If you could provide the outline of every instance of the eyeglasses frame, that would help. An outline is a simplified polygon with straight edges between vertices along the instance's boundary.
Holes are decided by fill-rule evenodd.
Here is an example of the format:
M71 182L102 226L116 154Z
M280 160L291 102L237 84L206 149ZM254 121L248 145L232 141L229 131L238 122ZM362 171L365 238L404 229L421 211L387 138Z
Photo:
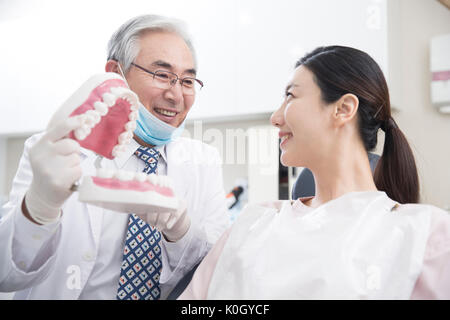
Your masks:
M165 70L157 70L154 72L151 71L143 67L132 62L131 65L132 65L143 71L152 75L154 80L155 79L156 74L158 71L162 71L173 75L177 78L171 81L169 81L169 82L172 88L176 83L178 80L183 88L183 81L185 81L185 79L190 79L196 81L200 86L200 90L202 89L204 85L202 81L193 77L189 77L181 78L176 74L172 72Z

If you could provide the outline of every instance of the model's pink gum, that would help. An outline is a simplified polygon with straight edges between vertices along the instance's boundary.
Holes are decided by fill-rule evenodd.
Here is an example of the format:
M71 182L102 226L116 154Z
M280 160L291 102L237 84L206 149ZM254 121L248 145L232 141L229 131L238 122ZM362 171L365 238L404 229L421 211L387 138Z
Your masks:
M112 150L118 143L118 136L125 131L125 124L130 121L129 118L131 104L125 99L119 98L113 107L108 107L108 113L102 117L100 122L93 129L86 139L80 141L76 139L73 132L70 133L70 138L77 140L81 146L109 159L113 159ZM77 108L70 114L70 117L86 113L89 110L95 110L94 103L98 101L102 101L102 95L107 92L110 92L110 88L115 87L127 87L124 81L119 79L111 79L105 81L95 88L90 94L87 100Z
M170 197L174 196L173 192L170 188L158 186L151 183L147 181L141 182L135 180L129 181L124 181L112 178L108 178L92 177L93 183L101 187L118 190L127 190L145 192L149 191L153 191L165 196Z

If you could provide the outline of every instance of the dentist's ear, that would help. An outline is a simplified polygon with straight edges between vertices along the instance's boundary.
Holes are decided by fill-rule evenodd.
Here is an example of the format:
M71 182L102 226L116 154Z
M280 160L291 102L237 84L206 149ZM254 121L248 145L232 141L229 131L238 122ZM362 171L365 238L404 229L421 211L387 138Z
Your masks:
M348 93L342 96L335 104L334 110L333 117L337 126L341 126L351 121L356 118L357 110L358 112L359 100L356 95Z
M105 71L108 72L113 72L118 74L122 76L122 74L121 74L118 66L118 62L114 60L108 60L105 66Z
M113 72L118 74L124 79L129 89L130 87L123 71L121 67L120 63L114 60L108 60L105 66L105 71L108 72Z

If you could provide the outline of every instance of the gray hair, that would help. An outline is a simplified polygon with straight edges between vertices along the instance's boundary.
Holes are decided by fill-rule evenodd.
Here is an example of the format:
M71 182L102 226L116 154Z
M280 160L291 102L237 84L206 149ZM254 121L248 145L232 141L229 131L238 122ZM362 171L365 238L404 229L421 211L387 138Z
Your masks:
M108 60L114 60L120 62L123 68L123 72L126 74L130 67L132 62L134 62L139 53L139 38L142 32L147 31L162 31L174 33L180 36L184 40L191 51L194 60L195 68L197 68L196 54L189 35L185 30L187 29L186 25L183 21L173 18L156 15L142 15L133 18L124 23L112 36L108 42L107 51L107 56Z

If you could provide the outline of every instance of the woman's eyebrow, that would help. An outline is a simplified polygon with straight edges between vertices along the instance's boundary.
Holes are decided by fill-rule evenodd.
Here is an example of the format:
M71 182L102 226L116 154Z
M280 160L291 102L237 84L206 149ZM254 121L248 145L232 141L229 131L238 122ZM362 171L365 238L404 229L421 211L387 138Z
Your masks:
M289 84L288 86L287 84L285 91L288 92L291 88L295 88L300 86L296 84Z

